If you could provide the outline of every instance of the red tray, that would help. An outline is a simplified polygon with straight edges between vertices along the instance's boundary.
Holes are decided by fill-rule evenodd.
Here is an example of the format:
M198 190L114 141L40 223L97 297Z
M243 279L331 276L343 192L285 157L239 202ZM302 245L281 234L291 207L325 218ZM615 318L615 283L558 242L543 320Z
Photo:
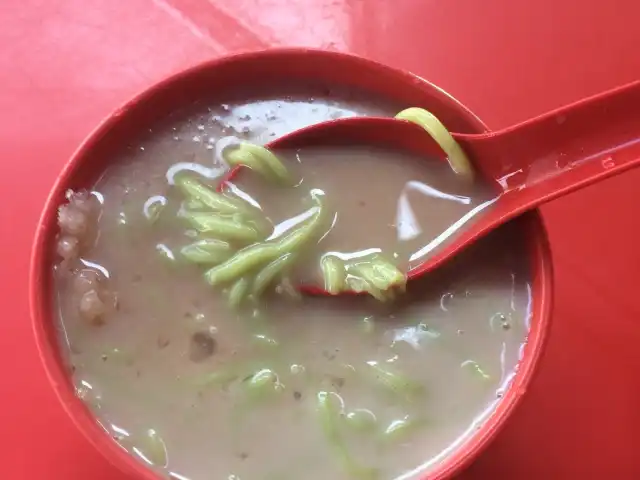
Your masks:
M42 371L31 334L27 301L28 254L40 208L56 174L76 146L102 117L133 94L167 74L212 56L273 45L303 45L348 51L411 70L447 89L479 114L492 127L501 127L589 94L640 78L639 32L640 2L629 0L591 3L581 11L576 0L483 0L302 0L127 0L0 0L0 194L1 246L5 256L1 264L1 304L6 308L0 326L0 373L7 381L2 387L2 477L21 480L123 479L77 432L56 401ZM640 171L629 173L549 205L543 211L550 232L557 276L556 306L549 348L538 376L512 420L488 450L461 478L465 480L487 479L640 478L640 354L640 299L637 290L640 261L640 227L636 206L640 201Z

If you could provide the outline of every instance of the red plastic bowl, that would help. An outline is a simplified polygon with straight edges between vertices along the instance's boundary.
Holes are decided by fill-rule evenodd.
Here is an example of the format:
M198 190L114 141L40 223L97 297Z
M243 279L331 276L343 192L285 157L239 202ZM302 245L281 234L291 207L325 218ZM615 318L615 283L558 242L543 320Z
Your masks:
M88 138L78 149L64 168L47 200L37 231L32 253L30 276L30 304L33 326L38 348L48 376L65 410L91 443L110 461L124 472L138 479L158 480L158 476L119 446L100 425L85 404L77 398L60 350L53 305L52 267L54 259L57 207L63 202L66 189L89 187L112 160L114 152L137 132L141 132L155 121L196 101L237 90L237 86L270 85L311 80L332 85L348 86L383 96L406 106L421 106L429 109L453 131L464 133L478 133L488 130L478 118L448 94L417 76L351 55L308 49L274 49L260 52L241 54L207 62L175 75L155 85L112 113ZM526 391L542 353L549 327L552 301L552 262L545 229L537 210L516 220L524 231L531 262L532 302L531 326L523 358L509 388L493 412L478 430L430 471L427 477L432 480L449 478L469 464L499 431Z

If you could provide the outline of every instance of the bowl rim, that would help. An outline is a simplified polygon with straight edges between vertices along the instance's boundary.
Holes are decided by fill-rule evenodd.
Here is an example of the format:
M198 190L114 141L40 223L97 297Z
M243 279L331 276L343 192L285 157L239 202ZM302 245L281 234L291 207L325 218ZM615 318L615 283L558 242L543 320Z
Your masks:
M162 91L228 64L273 58L310 56L349 63L352 67L379 71L391 76L396 80L415 83L431 96L457 111L475 134L489 130L482 120L447 92L411 72L386 65L352 54L319 49L294 48L274 48L233 54L207 60L172 74L142 90L110 113L87 135L65 164L49 192L39 219L31 252L29 274L29 303L32 327L38 352L48 379L64 410L85 438L112 464L122 472L140 480L159 480L160 476L113 440L107 431L82 400L77 397L68 372L60 357L60 346L51 342L49 331L54 315L45 307L43 299L49 293L42 288L44 276L48 275L49 264L45 260L50 238L46 225L56 213L61 196L66 190L77 166L82 163L97 142L121 121L121 117L130 110L152 98ZM524 214L522 221L527 232L526 247L532 270L532 283L536 282L537 288L532 294L532 304L539 304L536 315L532 314L532 321L525 348L525 352L503 397L474 433L468 436L436 465L423 474L425 480L444 480L463 470L480 454L497 434L520 402L533 378L546 344L551 321L554 279L551 252L546 228L538 209Z

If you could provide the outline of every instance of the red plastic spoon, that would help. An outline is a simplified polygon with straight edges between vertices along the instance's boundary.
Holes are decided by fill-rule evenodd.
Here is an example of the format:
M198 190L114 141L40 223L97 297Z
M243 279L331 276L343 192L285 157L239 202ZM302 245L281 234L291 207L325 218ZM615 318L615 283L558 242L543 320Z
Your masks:
M436 268L479 238L511 219L546 202L615 175L640 164L640 80L627 85L580 101L502 130L481 134L452 134L474 164L478 179L493 184L498 195L496 201L477 215L473 223L457 232L437 251L424 257L424 262L408 271L408 278L413 279ZM295 131L266 145L274 151L306 146L363 144L390 147L422 155L427 160L437 157L447 159L439 146L422 127L406 121L379 117L354 117L325 122ZM228 179L237 173L237 168L230 172Z

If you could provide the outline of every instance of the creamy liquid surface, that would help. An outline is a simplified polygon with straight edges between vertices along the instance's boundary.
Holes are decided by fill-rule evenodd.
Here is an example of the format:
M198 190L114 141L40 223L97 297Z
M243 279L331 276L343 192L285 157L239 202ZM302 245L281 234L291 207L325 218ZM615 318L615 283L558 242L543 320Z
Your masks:
M378 147L355 146L351 147L310 147L289 151L277 151L278 155L297 182L293 188L280 189L274 196L274 187L257 173L244 168L227 183L227 189L240 194L262 208L273 224L288 227L289 220L301 214L311 198L311 191L323 192L323 202L331 217L327 235L321 240L320 251L325 252L339 252L344 259L373 250L383 252L404 271L414 268L468 225L486 208L490 208L493 201L492 192L482 184L466 182L454 173L446 162ZM304 282L322 285L317 256L312 256L302 274Z
M365 410L375 414L376 430L365 434L344 432L352 456L360 465L377 469L380 479L418 478L455 442L477 426L485 412L495 404L516 367L527 332L529 309L528 273L522 238L505 228L430 277L409 285L408 293L397 305L381 305L369 298L305 298L298 304L273 296L259 317L231 312L222 296L202 282L202 268L163 261L162 254L188 242L183 225L164 213L153 227L145 221L143 206L154 195L178 201L167 181L167 172L188 168L215 178L224 170L214 159L216 140L232 134L260 143L306 124L345 115L362 114L393 115L399 108L336 92L333 102L305 96L222 105L206 109L151 132L149 137L130 147L94 188L103 202L96 243L81 254L86 267L105 270L109 290L117 295L118 310L107 313L100 327L79 316L75 282L59 272L56 276L62 345L66 349L79 395L90 405L102 425L114 439L168 479L221 480L350 479L324 435L318 420L317 393L330 392L344 400L344 415ZM362 248L361 242L378 238L378 245L406 259L421 245L398 242L397 201L409 181L418 181L453 195L468 196L472 205L484 200L480 193L460 190L443 174L422 170L412 157L391 162L379 156L380 165L370 169L364 185L361 166L325 157L335 177L316 167L305 168L307 185L321 184L331 202L333 197L345 202L338 211L345 217L358 216L357 224L337 223L326 247L343 251ZM419 224L432 226L425 235L434 235L451 212L453 221L469 204L444 203L409 190ZM425 393L409 401L388 392L373 379L370 361L423 385ZM270 398L253 401L244 394L243 380L262 368L276 372L283 389ZM407 418L422 425L405 438L389 443L379 434L396 421ZM233 368L238 378L219 386L212 374ZM358 163L367 161L368 151L351 151ZM285 217L289 212L275 200L270 207ZM429 216L431 202L437 215Z

